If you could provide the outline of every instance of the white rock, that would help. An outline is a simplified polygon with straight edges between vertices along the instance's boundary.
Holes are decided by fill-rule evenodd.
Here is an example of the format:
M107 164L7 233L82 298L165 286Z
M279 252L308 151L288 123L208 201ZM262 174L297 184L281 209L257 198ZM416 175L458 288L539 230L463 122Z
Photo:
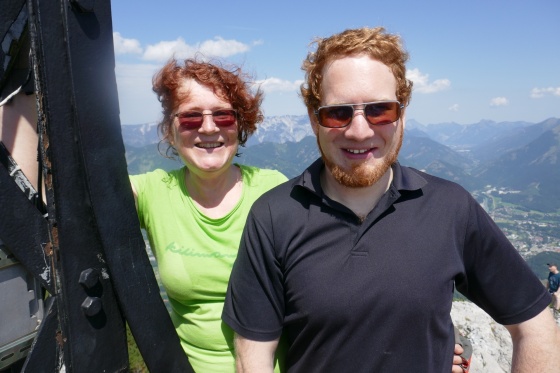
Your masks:
M473 347L473 352L470 373L500 373L511 372L512 344L509 333L504 326L497 323L487 314L471 302L465 301L453 302L451 314L452 319L455 325L461 332L465 336L469 339ZM556 322L560 326L560 317L556 316Z

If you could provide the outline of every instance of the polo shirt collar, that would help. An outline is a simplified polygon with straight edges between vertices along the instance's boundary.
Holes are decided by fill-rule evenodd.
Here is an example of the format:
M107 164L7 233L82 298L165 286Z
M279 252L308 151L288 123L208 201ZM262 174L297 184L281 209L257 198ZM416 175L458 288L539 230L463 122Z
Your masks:
M323 164L322 158L317 158L297 179L295 185L299 185L312 192L320 197L323 197L323 192L320 181L320 176L321 172L324 167L324 162Z
M427 184L427 180L418 173L407 167L402 167L399 162L395 162L392 166L393 172L393 178L392 185L399 191L410 191L419 190Z

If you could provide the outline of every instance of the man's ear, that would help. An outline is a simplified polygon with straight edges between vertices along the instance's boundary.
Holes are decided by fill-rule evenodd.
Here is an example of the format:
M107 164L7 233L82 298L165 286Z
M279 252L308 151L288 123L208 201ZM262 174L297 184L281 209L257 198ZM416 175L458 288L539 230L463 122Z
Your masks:
M319 127L319 124L316 116L314 110L308 108L308 117L309 117L312 129L315 135L317 136Z

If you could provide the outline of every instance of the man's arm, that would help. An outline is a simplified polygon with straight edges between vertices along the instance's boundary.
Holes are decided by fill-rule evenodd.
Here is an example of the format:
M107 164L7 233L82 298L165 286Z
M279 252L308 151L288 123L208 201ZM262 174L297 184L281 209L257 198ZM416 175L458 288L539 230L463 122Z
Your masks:
M512 373L538 373L550 372L552 367L558 367L560 364L560 329L556 324L549 309L545 308L542 312L533 318L524 322L517 324L505 326L511 335L513 344Z
M274 370L274 356L279 340L267 341L264 342L251 340L244 338L236 333L234 339L236 358L236 371L239 373L272 373Z

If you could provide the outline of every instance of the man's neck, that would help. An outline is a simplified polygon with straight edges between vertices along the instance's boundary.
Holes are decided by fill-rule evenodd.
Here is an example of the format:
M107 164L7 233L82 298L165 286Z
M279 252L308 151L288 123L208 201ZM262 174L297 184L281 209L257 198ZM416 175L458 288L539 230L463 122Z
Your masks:
M377 204L383 195L390 187L393 177L392 167L376 182L372 185L368 187L357 188L353 188L345 186L336 181L328 169L325 168L321 175L321 185L325 194L331 199L340 203L352 210L362 221L370 213Z

